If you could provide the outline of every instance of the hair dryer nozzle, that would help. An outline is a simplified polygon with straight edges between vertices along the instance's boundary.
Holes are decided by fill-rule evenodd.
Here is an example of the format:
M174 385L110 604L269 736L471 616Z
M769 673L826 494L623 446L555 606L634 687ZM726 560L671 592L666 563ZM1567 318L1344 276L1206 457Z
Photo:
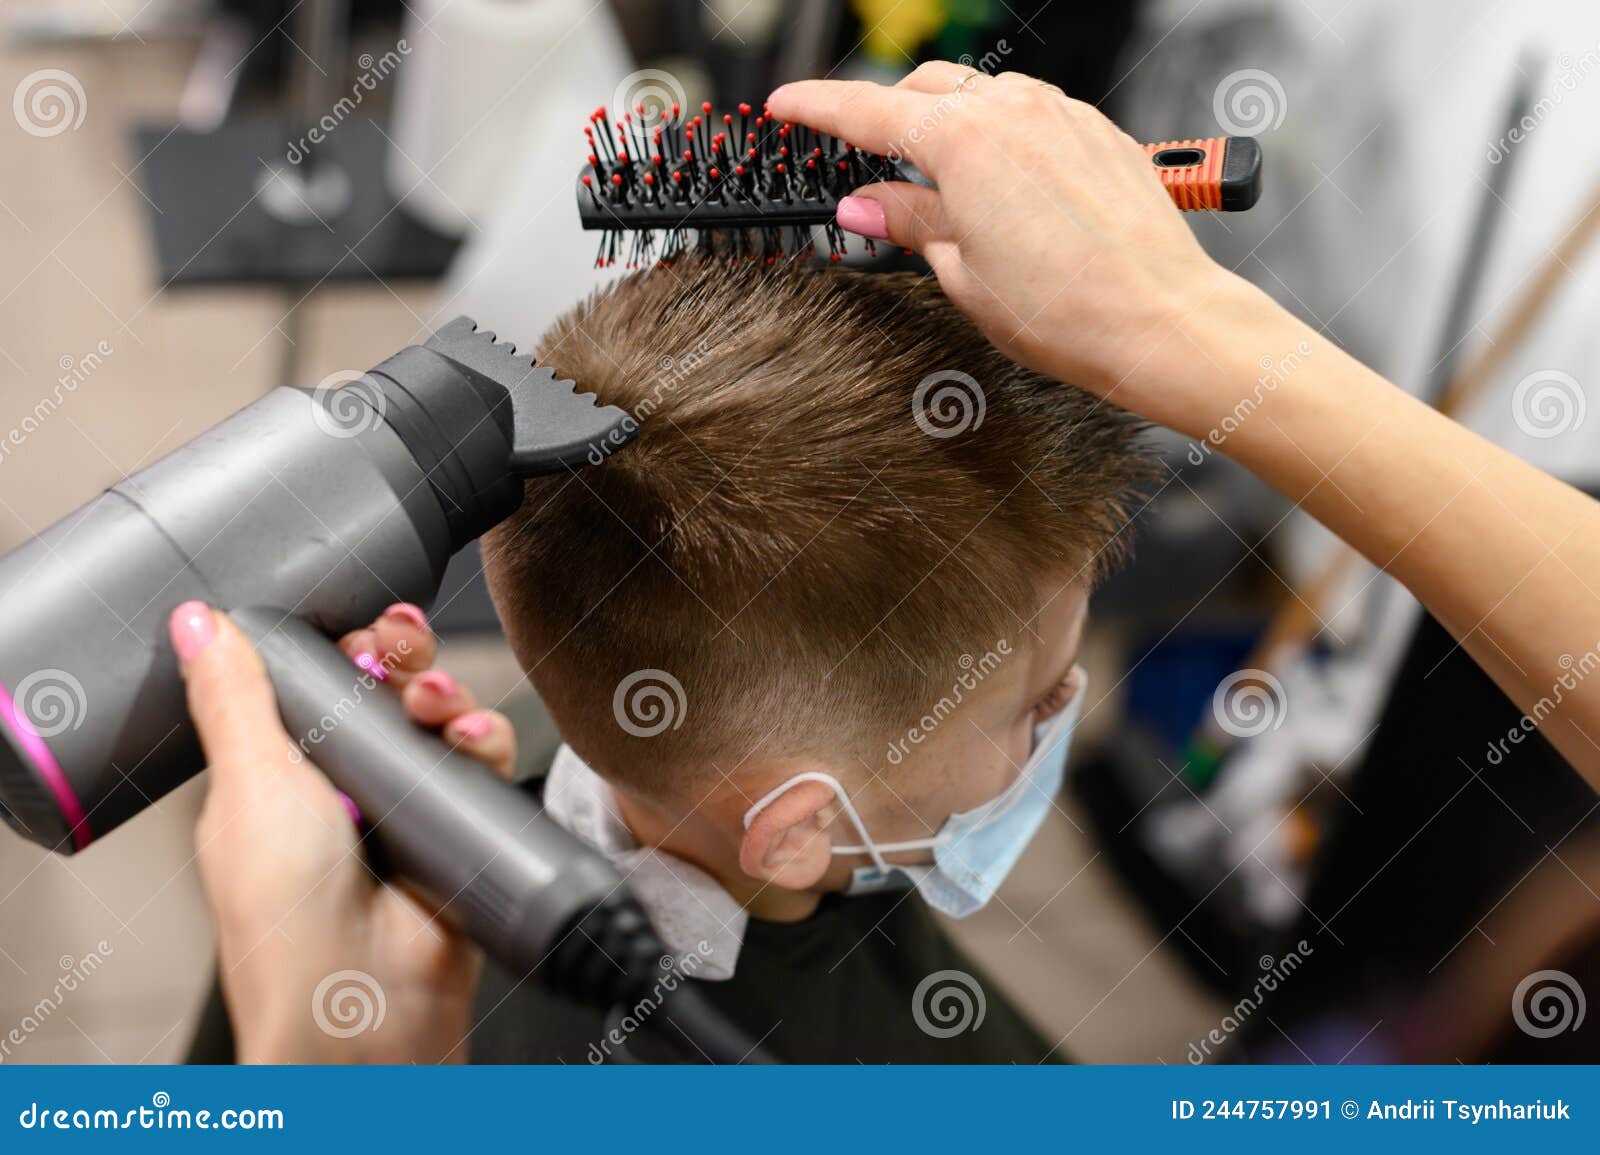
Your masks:
M556 380L553 369L536 366L530 354L519 354L511 343L498 341L494 332L480 328L469 317L460 316L436 332L425 346L453 362L463 371L478 374L506 390L511 400L514 431L511 458L512 470L523 477L555 472L562 468L601 463L611 452L627 444L638 430L632 415L613 405L600 405L592 394L580 391L572 380Z

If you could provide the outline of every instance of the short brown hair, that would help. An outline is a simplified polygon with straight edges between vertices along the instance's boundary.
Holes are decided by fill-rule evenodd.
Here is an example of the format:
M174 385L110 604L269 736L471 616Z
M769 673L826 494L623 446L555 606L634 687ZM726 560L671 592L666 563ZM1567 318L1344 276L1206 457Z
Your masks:
M861 757L874 766L886 743L944 689L962 656L1020 634L1039 606L1040 581L1069 567L1093 579L1125 551L1125 501L1149 469L1136 422L1115 407L1016 365L999 353L926 277L701 263L634 274L595 294L556 323L535 348L538 361L640 419L637 440L598 467L528 482L524 507L485 540L490 584L513 647L579 755L638 791L666 795L696 770L729 772L752 753ZM663 717L626 718L618 686L647 688L651 679L669 684Z

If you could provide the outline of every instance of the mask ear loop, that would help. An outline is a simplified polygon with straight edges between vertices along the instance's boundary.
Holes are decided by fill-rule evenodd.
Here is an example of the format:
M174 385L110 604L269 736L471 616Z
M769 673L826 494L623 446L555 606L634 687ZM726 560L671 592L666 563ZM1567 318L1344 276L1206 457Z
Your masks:
M746 831L761 811L797 784L808 781L822 782L830 787L844 812L862 840L862 846L831 846L831 854L868 854L878 870L887 873L891 868L871 839L860 816L840 782L827 773L812 771L799 774L779 785L752 805L744 815L743 824Z

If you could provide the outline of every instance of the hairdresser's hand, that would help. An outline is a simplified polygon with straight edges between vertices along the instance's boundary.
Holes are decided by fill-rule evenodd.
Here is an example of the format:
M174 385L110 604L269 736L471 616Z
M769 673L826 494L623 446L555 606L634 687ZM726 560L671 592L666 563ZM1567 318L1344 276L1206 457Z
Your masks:
M283 729L264 667L249 642L225 616L192 602L174 611L170 631L183 668L190 706L213 776L196 832L200 873L216 926L221 981L242 1062L436 1062L464 1060L479 959L473 946L437 922L411 895L379 883L365 864L349 803L302 754ZM469 694L431 666L435 645L415 607L395 607L371 627L345 638L345 652L370 655L400 691L411 717L504 774L514 757L510 725L501 715L475 709Z
M1155 421L1195 433L1233 407L1264 353L1280 357L1300 338L1283 336L1298 325L1265 296L1208 259L1170 199L1141 146L1094 108L1022 74L986 75L953 63L931 61L891 88L867 82L807 81L782 86L769 97L773 115L837 134L863 148L909 159L936 183L938 191L907 183L874 184L841 202L837 222L850 231L889 239L926 257L948 296L974 318L988 338L1015 360L1111 399ZM1243 317L1246 349L1240 350L1232 319Z

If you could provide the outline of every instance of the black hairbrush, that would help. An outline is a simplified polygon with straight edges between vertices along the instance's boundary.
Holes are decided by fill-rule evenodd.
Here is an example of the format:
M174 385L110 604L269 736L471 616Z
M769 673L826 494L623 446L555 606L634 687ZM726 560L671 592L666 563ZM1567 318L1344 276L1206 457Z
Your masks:
M630 268L659 261L668 263L688 250L687 230L695 230L711 253L772 263L780 257L813 251L812 226L823 225L833 260L843 257L846 234L833 222L839 199L867 184L908 179L900 164L806 127L773 121L765 108L757 115L747 102L720 118L721 128L713 132L712 105L704 102L700 114L685 119L678 104L655 126L646 128L643 104L613 124L603 107L592 113L584 130L591 149L576 190L582 228L605 231L595 263L600 268L624 259ZM1153 143L1145 147L1178 208L1188 211L1242 211L1253 206L1260 194L1261 154L1257 141L1247 136Z

